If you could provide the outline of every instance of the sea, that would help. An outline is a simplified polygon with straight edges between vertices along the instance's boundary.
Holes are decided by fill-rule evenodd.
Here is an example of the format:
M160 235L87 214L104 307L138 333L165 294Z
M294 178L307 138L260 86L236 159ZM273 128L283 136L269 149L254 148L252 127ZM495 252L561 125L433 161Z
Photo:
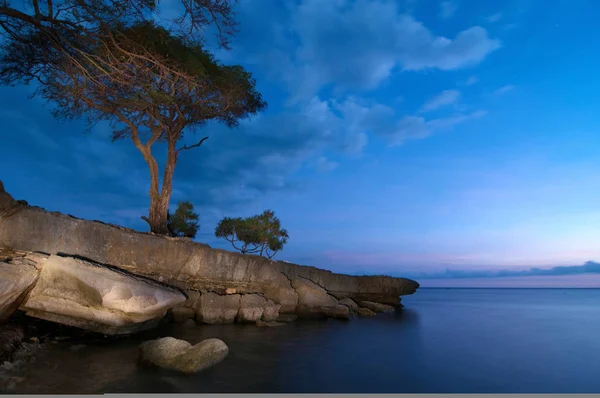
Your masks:
M22 377L15 392L60 394L73 393L350 393L600 393L600 289L420 288L416 294L402 298L405 308L399 312L349 320L298 321L281 327L257 327L253 325L204 325L193 328L169 325L151 332L117 341L92 341L85 344L68 342L47 345ZM189 376L138 365L139 345L143 340L170 335L194 343L214 337L224 340L231 350L225 361L205 371Z

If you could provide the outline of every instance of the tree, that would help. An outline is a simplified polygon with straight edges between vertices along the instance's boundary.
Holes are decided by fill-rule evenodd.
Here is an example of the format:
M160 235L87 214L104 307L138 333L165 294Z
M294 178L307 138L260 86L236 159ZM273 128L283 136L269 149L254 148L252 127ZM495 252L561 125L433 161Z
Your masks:
M232 127L237 125L241 119L256 113L265 108L266 104L255 88L255 79L241 66L227 66L220 63L199 44L177 35L150 21L143 21L135 24L113 23L110 29L104 25L105 35L96 34L96 43L87 47L87 55L80 64L72 62L46 42L43 34L34 31L24 42L13 38L6 44L0 56L0 77L6 82L36 78L41 83L35 93L57 104L55 116L67 119L85 117L91 126L102 120L108 120L113 128L113 140L129 138L147 163L150 174L150 203L148 216L141 217L149 223L151 232L169 234L167 222L175 166L181 152L200 146L208 137L203 138L193 145L176 146L184 135L184 130L191 130L211 120L218 121ZM159 142L166 143L167 160L162 175L162 188L159 182L160 169L153 153L154 145ZM38 65L43 65L43 73L36 69Z
M194 206L190 201L179 202L177 209L173 214L169 213L168 216L168 226L171 236L181 237L194 238L199 228L198 219L199 221L199 215L194 212Z
M257 254L271 258L279 251L281 251L289 238L288 232L281 228L280 221L272 210L267 210L261 214L246 218L233 218L225 217L220 221L215 230L215 236L225 239L231 243L234 248L245 254Z

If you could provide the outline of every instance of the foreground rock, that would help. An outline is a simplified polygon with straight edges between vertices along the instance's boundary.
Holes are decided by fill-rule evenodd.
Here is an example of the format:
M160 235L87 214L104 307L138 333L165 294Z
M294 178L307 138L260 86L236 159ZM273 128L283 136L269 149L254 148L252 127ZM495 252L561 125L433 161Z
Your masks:
M25 307L30 315L105 333L140 330L149 326L176 301L175 306L189 309L177 313L178 320L183 321L193 313L197 323L272 322L285 315L298 315L304 317L330 317L348 319L352 307L339 302L347 299L396 306L400 304L400 296L414 293L420 285L409 279L381 276L354 276L335 274L329 271L220 250L188 240L142 233L95 221L84 220L30 206L15 200L0 187L0 246L31 252L40 252L83 258L93 263L111 265L105 269L125 271L129 276L135 275L159 282L153 289L169 289L165 284L185 292L188 297L183 303L163 297L154 304L142 297L151 297L150 292L140 293L140 296L125 298L129 293L119 287L112 293L106 291L106 283L96 285L79 277L80 269L69 271L70 265L61 268L59 279L65 278L70 291L79 291L71 298L54 291L43 281L44 291L34 288L31 296L40 298L26 303ZM31 286L27 286L35 275L31 272L24 272L31 277L14 276L11 287L1 290L12 292L6 302L12 302L9 312ZM42 299L52 303L50 310L42 304ZM62 308L61 300L67 300L69 309ZM108 293L108 300L115 308L103 304ZM73 303L84 300L79 307ZM83 283L73 282L73 276Z
M229 350L226 344L222 341L218 339L207 339L193 346L189 342L171 337L165 337L160 339L145 342L140 346L141 354L140 359L142 363L151 364L162 368L190 374L195 373L215 365L223 361L228 354Z
M146 329L153 326L165 315L167 310L185 301L185 296L180 292L146 279L126 274L91 262L69 257L51 256L42 260L40 275L34 287L20 307L27 315L80 328L105 334L126 334Z
M47 257L43 255L34 253L21 253L5 250L0 251L0 322L4 321L10 317L14 312L20 306L28 292L32 289L39 276L41 266L40 263Z
M361 307L357 309L357 315L362 317L366 317L375 316L376 314L375 312L367 308Z
M3 325L0 325L0 364L10 360L14 351L19 347L25 336L23 327L19 325L11 324L7 324Z

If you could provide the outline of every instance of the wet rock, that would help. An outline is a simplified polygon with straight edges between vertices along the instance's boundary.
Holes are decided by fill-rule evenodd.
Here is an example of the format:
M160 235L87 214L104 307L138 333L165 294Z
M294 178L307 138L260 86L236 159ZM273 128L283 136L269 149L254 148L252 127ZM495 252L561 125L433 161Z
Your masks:
M278 322L287 323L293 322L297 320L298 316L295 314L291 314L287 313L285 314L279 314L279 315L276 321Z
M259 295L253 294L247 294L241 296L240 301L240 305L238 313L236 317L236 321L242 323L252 323L257 321L262 318L267 300Z
M362 317L376 316L375 315L377 314L375 312L367 308L361 307L359 307L357 311L357 314Z
M145 342L140 346L141 354L140 359L142 363L151 364L163 368L190 374L195 373L215 365L223 361L228 354L229 349L225 343L218 339L207 339L193 346L189 342L171 337L165 337L160 339Z
M25 336L23 327L19 325L11 324L7 324L3 325L0 325L0 362L10 360L13 354L21 344Z
M182 324L182 326L188 328L192 328L197 326L196 322L192 319L186 319Z
M277 304L271 300L267 300L264 309L261 320L266 322L270 322L275 321L278 319L281 306L280 304Z
M280 322L271 321L267 322L259 320L257 321L256 322L256 326L261 327L273 327L282 326L286 325L286 323Z
M172 316L175 323L184 323L185 321L189 319L193 319L195 316L195 311L193 308L183 307L177 307L170 310Z
M349 298L345 298L339 301L339 304L347 306L352 312L357 312L359 307L358 304L351 299Z
M196 312L196 318L199 323L220 324L233 323L238 313L240 305L240 295L236 294L232 295L221 295L211 292L201 294Z
M393 312L395 311L395 307L393 306L379 303L366 301L360 301L358 304L362 307L370 309L371 311L378 312Z

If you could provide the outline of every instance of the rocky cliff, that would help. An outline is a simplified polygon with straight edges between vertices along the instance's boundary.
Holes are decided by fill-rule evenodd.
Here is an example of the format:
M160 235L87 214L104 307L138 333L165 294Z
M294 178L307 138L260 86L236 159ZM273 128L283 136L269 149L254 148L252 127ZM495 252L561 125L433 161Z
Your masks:
M87 268L94 266L113 272L117 270L178 289L185 295L185 302L179 304L174 297L158 300L162 306L156 315L170 304L190 309L198 321L207 323L268 321L277 318L278 313L285 314L291 313L308 317L331 317L348 318L352 309L337 300L373 303L395 306L400 305L400 296L414 293L419 286L417 282L407 279L382 276L347 276L316 268L269 260L258 256L245 255L217 249L187 240L143 233L96 221L85 220L31 206L13 199L3 188L0 181L0 247L27 252L40 252L50 256L51 260L40 261L38 267L44 276L45 262L59 263L62 277L71 269L76 278L88 272ZM24 301L19 306L32 315L58 321L69 318L73 314L55 314L59 309L43 311L39 300L36 308L31 305L39 281L30 273L20 285L32 284L16 296ZM101 303L110 283L100 283L94 289ZM141 306L134 311L139 318L145 307ZM109 331L118 327L108 322L105 329ZM57 301L66 300L57 292L53 292ZM126 293L115 292L131 298L129 289ZM102 329L98 324L93 328ZM78 323L70 319L71 324Z

